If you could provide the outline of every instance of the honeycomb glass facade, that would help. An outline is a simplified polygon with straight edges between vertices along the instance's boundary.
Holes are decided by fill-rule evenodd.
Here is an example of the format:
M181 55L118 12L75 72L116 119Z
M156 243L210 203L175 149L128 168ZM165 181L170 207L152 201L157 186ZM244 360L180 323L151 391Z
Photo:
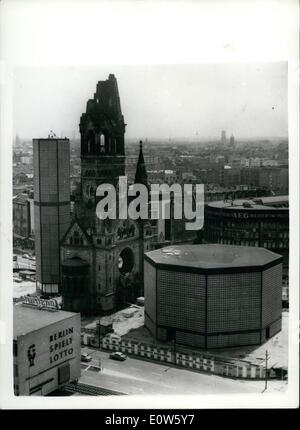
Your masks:
M68 229L70 222L70 194L69 139L33 139L33 145L34 167L34 208L35 230L36 268L37 287L43 293L50 294L54 294L58 293L60 281L60 241Z
M265 249L218 245L181 245L149 252L145 256L145 325L158 340L174 340L179 344L201 348L219 348L261 344L281 329L281 293L282 257Z

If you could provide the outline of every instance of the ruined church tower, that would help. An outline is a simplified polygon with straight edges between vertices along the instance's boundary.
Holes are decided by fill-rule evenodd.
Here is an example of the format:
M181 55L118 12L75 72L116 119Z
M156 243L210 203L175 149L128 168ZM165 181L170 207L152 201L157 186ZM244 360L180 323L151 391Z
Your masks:
M95 200L95 193L98 185L102 183L110 183L116 186L118 182L118 177L125 175L125 158L124 143L125 125L124 120L121 110L117 81L114 75L110 74L107 80L98 82L93 99L88 100L86 110L81 116L79 125L81 137L81 196L84 202L94 206Z

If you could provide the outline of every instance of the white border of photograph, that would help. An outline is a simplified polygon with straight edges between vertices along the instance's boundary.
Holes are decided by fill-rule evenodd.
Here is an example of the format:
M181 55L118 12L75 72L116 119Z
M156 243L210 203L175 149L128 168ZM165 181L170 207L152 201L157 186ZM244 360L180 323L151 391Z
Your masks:
M154 409L163 408L289 408L298 406L299 362L299 143L299 97L298 66L299 54L298 37L299 25L298 4L297 0L243 1L158 1L85 1L81 0L45 1L34 1L2 0L0 4L0 87L1 95L0 140L1 144L0 171L0 337L0 406L5 409L92 408L138 408ZM13 109L12 101L14 68L20 66L98 66L110 64L174 64L228 62L250 62L288 61L288 98L290 197L290 277L289 380L287 392L275 394L266 393L253 395L243 394L193 396L183 395L155 396L89 397L17 397L13 395L12 318L12 173Z

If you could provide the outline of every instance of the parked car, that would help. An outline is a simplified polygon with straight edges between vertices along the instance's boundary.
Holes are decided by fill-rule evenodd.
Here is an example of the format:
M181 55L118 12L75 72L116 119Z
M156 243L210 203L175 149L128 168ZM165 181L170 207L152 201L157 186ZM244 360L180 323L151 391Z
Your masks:
M141 306L144 306L144 297L139 297L136 299L136 303Z
M85 353L81 353L81 361L84 362L89 362L93 359L92 358L89 354L84 352Z
M126 355L121 352L114 352L109 355L109 358L119 361L125 361L127 357Z

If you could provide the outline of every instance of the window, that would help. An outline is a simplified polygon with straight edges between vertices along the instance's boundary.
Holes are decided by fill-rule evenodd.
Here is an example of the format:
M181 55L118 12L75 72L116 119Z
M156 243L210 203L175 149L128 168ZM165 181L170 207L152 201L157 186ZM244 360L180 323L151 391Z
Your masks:
M68 362L67 364L58 368L58 383L61 384L66 383L69 381L70 377L70 366Z
M101 153L105 152L105 149L104 136L102 133L100 136L100 151Z
M13 356L17 356L18 354L17 342L15 340L13 343Z
M78 231L74 231L73 238L74 236L74 244L77 245L79 244L80 240L79 233Z

